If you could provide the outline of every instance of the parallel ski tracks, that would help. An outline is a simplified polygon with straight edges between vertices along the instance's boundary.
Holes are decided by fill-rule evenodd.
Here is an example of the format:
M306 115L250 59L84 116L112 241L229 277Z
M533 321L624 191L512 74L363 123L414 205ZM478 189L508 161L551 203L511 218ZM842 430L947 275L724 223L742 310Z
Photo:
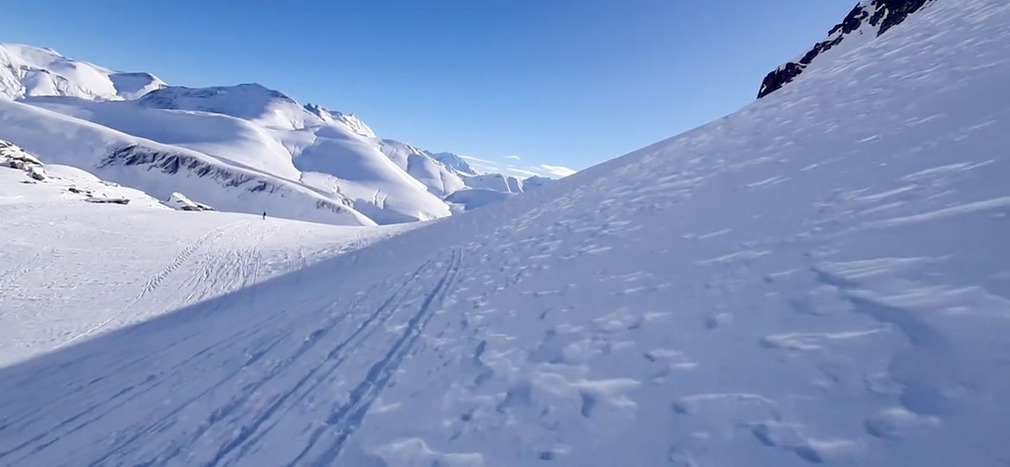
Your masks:
M162 358L187 346L186 341L203 342L188 355L155 377L137 378L136 383L119 389L112 397L85 405L78 413L44 429L35 427L39 434L0 451L0 463L31 462L31 458L49 446L99 420L137 404L149 402L151 391L197 376L191 373L208 370L216 380L183 400L173 401L171 409L158 411L110 434L111 439L102 456L89 460L92 466L126 463L141 449L150 465L191 462L194 446L212 441L218 447L208 465L236 464L256 450L288 413L330 382L349 357L363 355L356 350L383 337L394 315L403 317L405 324L385 350L374 353L382 358L358 368L368 368L360 381L352 387L346 399L334 404L321 415L325 418L305 428L312 434L292 464L328 464L338 457L345 442L357 430L371 406L415 346L425 328L456 280L462 255L455 250L440 262L427 261L390 291L388 283L378 284L352 302L334 303L311 313L324 319L307 336L298 337L272 321L279 321L280 313L246 323L210 343L194 334L127 361L67 394L69 400L82 394L111 392L102 381L115 372L137 372L147 359ZM202 421L179 426L180 417L192 404L218 400ZM244 362L219 361L221 351L238 346L250 347ZM32 413L22 413L19 417L0 420L0 430L28 428ZM201 243L180 253L173 265L182 262L219 231L208 234ZM388 297L354 324L358 311L384 294ZM416 291L416 287L435 282L428 292ZM258 265L249 264L247 273L256 273ZM241 389L222 401L221 396L237 388ZM324 352L318 346L328 344L332 346ZM138 300L151 291L145 287ZM160 275L149 281L157 285ZM319 358L318 364L306 359ZM165 271L179 269L170 265Z

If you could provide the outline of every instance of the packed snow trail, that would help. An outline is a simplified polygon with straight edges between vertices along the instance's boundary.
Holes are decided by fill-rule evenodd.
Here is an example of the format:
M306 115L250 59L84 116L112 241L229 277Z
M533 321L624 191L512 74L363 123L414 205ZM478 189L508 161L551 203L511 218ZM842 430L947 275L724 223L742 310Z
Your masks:
M665 465L1000 465L1010 458L1004 434L1010 430L1010 340L1010 185L1010 133L1010 5L994 0L935 2L881 37L731 116L492 207L425 226L201 301L0 369L0 463L22 465L87 464L216 465Z
M408 227L361 230L276 219L264 221L254 216L213 212L191 213L171 211L138 191L109 186L69 167L46 166L51 180L37 184L21 183L26 177L22 171L0 168L0 209L3 213L0 258L0 364L4 365L117 328L184 307L211 297L225 295L251 284L360 247ZM83 198L66 189L112 190L133 200L126 206L100 206L82 202Z

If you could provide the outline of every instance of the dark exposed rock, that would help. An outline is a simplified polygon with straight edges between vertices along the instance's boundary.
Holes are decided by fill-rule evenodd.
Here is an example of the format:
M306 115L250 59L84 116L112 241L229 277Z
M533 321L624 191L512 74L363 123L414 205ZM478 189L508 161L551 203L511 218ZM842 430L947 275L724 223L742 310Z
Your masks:
M126 198L118 197L119 198L97 197L93 197L89 196L89 197L85 199L86 202L100 204L117 204L124 205L129 204L130 200Z
M814 59L843 42L848 36L866 26L878 36L883 34L906 19L910 15L934 0L869 0L860 3L837 25L830 30L828 39L817 43L799 61L786 63L768 74L764 79L757 97L761 98L779 89L799 76Z
M208 177L217 181L222 185L228 187L241 187L253 192L264 191L272 193L280 190L279 186L255 176L230 170L224 167L216 166L200 159L189 155L160 151L137 145L131 145L116 150L101 161L97 168L105 168L111 166L149 166L149 169L158 169L167 174L177 174L181 171L188 171L199 177Z
M190 155L156 150L151 148L138 145L129 145L115 150L103 159L98 166L99 169L115 166L147 166L147 170L159 170L167 174L177 174L181 172L188 172L198 177L211 179L223 186L243 189L252 192L276 193L288 189L280 185L252 174L248 174L215 165ZM346 207L351 207L349 199L342 202L319 200L316 207L328 209L336 213L346 212Z

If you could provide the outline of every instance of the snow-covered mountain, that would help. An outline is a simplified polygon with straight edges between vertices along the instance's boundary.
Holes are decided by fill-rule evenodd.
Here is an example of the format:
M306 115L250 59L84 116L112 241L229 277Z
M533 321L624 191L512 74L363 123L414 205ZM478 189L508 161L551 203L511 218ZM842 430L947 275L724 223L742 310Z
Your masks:
M442 163L447 167L454 171L461 176L474 176L483 174L484 172L476 169L472 166L461 156L450 152L440 152L438 153L426 152L427 155L436 160Z
M443 198L467 186L458 171L444 164L433 158L425 151L401 142L387 139L381 142L381 151L400 168L424 184L431 193Z
M514 192L522 191L518 179L496 176L512 183L489 183L464 164L444 164L428 152L391 140L382 140L358 117L300 103L283 93L255 84L202 88L168 86L153 76L145 83L140 74L115 73L93 65L64 58L51 50L19 45L0 45L0 86L16 103L0 103L0 110L8 122L36 121L37 125L10 125L0 129L0 135L52 160L90 170L161 196L191 190L187 195L223 209L244 212L268 211L278 216L340 224L398 223L447 217L454 211L443 198L466 187ZM177 153L199 162L187 162L169 170L148 155L122 165L123 153L137 147L164 155ZM187 179L201 178L211 173L218 184L203 182L193 188ZM82 127L104 136L80 140L75 137ZM52 77L57 86L40 86L38 76ZM308 196L286 196L293 190ZM40 113L19 104L49 111ZM252 185L235 181L257 179Z
M819 42L797 60L786 63L768 74L764 79L757 97L762 98L794 80L809 67L815 63L827 62L826 56L840 56L885 33L933 0L863 0L853 8L843 21L831 29L826 40Z
M88 121L52 111L41 106L0 99L0 138L13 142L50 163L72 166L94 173L102 178L142 190L165 201L175 192L180 192L197 201L228 211L255 213L266 211L280 217L343 225L375 225L372 220L354 209L350 200L342 196L321 192L296 181L281 178L247 166L241 166L183 146L163 144L153 140L135 136ZM60 108L79 110L84 101L74 98L59 98L72 101L74 105ZM107 106L134 105L130 103L107 102ZM177 130L179 125L165 125L167 131ZM131 121L129 112L122 121ZM160 124L147 120L143 125Z
M148 73L128 73L116 72L85 62L69 59L52 50L16 44L0 44L0 95L15 99L30 96L69 96L93 99L115 100L136 98L166 85L160 79Z
M826 59L796 82L727 117L468 215L420 225L354 229L219 212L194 213L81 203L46 185L23 184L25 173L0 167L0 463L14 465L79 464L473 466L530 465L613 466L999 465L1009 458L1010 326L1010 132L1010 4L1002 0L940 1L843 57Z

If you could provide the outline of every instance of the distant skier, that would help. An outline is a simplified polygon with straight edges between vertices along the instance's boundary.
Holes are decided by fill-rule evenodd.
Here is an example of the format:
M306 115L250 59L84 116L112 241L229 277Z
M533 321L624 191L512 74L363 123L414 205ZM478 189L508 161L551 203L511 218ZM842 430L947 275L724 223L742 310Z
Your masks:
M266 216L266 212L263 212L262 217L263 220L265 220Z

